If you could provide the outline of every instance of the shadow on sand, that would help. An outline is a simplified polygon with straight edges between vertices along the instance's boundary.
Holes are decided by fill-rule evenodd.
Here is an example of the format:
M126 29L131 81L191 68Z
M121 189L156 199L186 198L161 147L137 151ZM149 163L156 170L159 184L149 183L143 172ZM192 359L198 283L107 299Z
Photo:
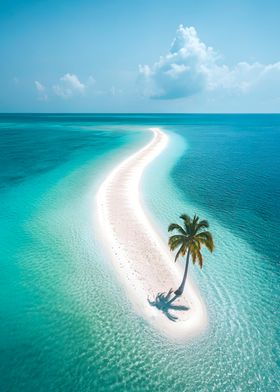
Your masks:
M148 297L148 301L151 306L155 306L155 307L163 312L170 320L175 322L175 321L179 318L169 313L170 310L179 311L185 311L189 309L188 307L181 305L173 305L173 303L176 299L178 296L174 295L171 299L173 292L171 288L168 293L158 293L154 301L151 301Z

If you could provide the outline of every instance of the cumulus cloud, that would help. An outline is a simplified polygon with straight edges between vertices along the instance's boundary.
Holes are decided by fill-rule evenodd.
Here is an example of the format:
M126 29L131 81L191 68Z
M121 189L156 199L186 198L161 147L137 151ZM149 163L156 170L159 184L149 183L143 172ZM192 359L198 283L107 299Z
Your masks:
M44 100L45 102L48 98L48 95L47 95L45 86L38 81L34 81L35 87L38 93L38 99L40 100Z
M259 86L268 86L268 82L273 80L275 84L280 84L280 62L272 64L265 65L257 62L250 64L246 62L241 62L232 67L229 67L225 65L221 66L216 66L208 71L208 84L207 86L209 90L214 90L219 88L246 93Z
M63 98L70 98L75 95L80 95L84 94L86 88L85 84L81 83L77 76L74 74L67 73L59 79L59 83L53 86L53 90L56 95Z
M219 89L235 91L242 93L246 93L256 86L272 79L280 84L280 62L267 65L256 63L250 64L246 62L241 62L232 67L220 63L220 57L215 51L200 40L194 27L184 27L181 24L177 30L176 35L167 54L163 56L151 66L145 65L139 65L139 73L142 89L145 95L155 99L173 99L191 96L202 91L211 91Z
M77 75L69 73L66 73L61 77L57 83L50 86L46 87L40 82L36 80L34 81L35 87L37 91L39 100L45 100L51 99L54 95L59 97L63 99L67 99L71 98L75 96L81 96L92 90L93 85L96 83L95 79L90 75L84 83L80 81Z
M159 61L150 67L147 65L139 66L139 70L143 83L145 91L147 94L154 98L168 99L186 97L194 94L204 89L207 84L207 70L215 65L216 55L212 48L207 46L200 40L194 27L184 27L180 25L177 31L176 36L172 44L168 53L164 56L160 57Z

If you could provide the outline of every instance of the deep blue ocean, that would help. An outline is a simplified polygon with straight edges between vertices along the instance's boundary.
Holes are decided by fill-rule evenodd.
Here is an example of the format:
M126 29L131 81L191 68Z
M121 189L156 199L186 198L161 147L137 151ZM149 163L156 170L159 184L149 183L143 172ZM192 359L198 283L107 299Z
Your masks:
M279 286L280 256L280 115L139 115L56 115L2 114L0 118L0 200L1 204L0 251L0 363L1 391L68 391L158 391L162 392L234 391L280 391ZM94 197L99 186L114 165L149 141L152 135L147 129L156 125L169 135L170 145L145 171L142 186L143 199L146 207L162 235L167 238L167 225L184 212L208 219L216 245L215 254L206 256L203 271L192 266L191 275L200 291L208 311L209 325L204 334L179 345L167 340L135 314L98 240L94 216Z

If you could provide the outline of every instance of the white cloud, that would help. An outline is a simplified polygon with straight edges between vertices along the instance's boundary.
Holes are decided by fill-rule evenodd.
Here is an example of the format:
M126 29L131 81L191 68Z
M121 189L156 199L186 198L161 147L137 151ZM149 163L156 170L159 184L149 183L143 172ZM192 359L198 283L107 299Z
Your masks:
M44 100L45 102L48 98L48 95L47 95L45 86L38 81L33 82L35 83L35 87L38 93L38 99L40 100Z
M95 83L96 83L95 79L91 76L89 76L86 82L82 83L76 75L70 73L66 73L60 78L58 82L51 87L45 87L42 83L38 81L34 81L35 87L38 93L38 100L48 100L48 96L47 91L51 97L51 93L64 99L67 99L79 95L83 95L90 90Z
M139 65L140 80L144 94L156 99L171 99L187 97L203 91L211 91L220 89L242 93L246 93L257 86L267 83L272 80L276 81L280 86L280 62L267 65L256 63L250 64L246 62L241 62L232 67L226 65L220 64L219 57L212 47L208 47L200 40L194 27L184 27L180 25L168 53L151 66L145 65Z
M37 81L33 82L35 83L35 88L36 86L37 91L41 92L45 91L45 87L39 82Z
M270 65L264 65L257 62L250 64L246 62L240 62L233 67L229 67L225 65L221 66L216 66L212 69L209 70L208 77L208 89L213 90L217 88L221 88L233 90L245 93L256 87L264 82L268 77L268 79L273 76L276 82L280 82L280 62Z
M63 98L70 98L75 95L80 95L84 94L86 88L85 84L81 83L77 76L74 74L67 73L59 79L59 83L53 86L53 90L56 95Z
M110 89L110 94L115 97L115 96L119 96L123 94L123 90L118 88L117 88L113 85Z
M155 63L152 67L145 65L139 67L139 73L143 76L144 88L147 94L154 98L168 99L184 97L192 95L204 89L207 84L207 70L215 64L216 55L211 47L207 47L198 37L194 27L184 28L181 24L177 31L176 36L167 55L160 57L159 61Z

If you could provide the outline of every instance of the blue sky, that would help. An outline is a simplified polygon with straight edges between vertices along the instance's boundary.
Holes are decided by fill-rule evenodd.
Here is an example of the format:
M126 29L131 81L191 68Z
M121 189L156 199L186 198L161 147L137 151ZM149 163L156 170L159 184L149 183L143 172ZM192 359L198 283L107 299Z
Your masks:
M280 112L280 52L279 48L280 26L279 21L280 3L276 1L204 1L154 0L131 1L115 0L91 1L53 0L24 1L0 0L0 46L1 50L0 73L0 112Z

